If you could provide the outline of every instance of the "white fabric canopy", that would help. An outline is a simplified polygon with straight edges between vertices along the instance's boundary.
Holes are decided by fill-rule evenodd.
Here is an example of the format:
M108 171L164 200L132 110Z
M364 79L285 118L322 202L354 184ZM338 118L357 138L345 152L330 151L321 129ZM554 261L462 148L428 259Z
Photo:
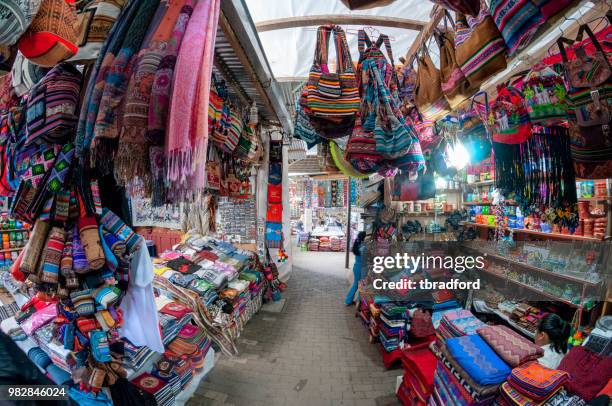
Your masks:
M369 15L402 18L426 22L430 20L430 14L434 4L427 0L398 0L388 6L365 10L352 11L345 7L340 0L246 0L250 13L255 24L265 21L288 17L326 15ZM275 76L279 80L290 78L306 78L313 60L316 38L316 27L299 27L279 30L260 32L259 35L268 60ZM400 56L404 56L418 34L418 31L413 30L373 26L373 28L391 37L391 43L396 64ZM362 26L343 26L346 32L353 60L358 60L357 37L357 32ZM335 59L335 50L330 53L330 62Z

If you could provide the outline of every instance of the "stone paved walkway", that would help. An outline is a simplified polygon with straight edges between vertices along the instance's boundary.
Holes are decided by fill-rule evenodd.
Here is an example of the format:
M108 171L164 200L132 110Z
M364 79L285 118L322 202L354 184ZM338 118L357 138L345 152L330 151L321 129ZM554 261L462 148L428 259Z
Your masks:
M293 272L284 295L286 305L281 313L261 311L247 325L238 343L240 354L233 358L221 356L210 375L200 385L188 405L250 405L307 405L311 406L350 405L372 405L376 406L399 405L394 393L396 376L403 374L401 368L389 371L384 369L377 344L368 344L366 330L354 315L355 309L344 305L343 300L349 285L347 279L348 272L344 267L344 253L299 253L294 251Z

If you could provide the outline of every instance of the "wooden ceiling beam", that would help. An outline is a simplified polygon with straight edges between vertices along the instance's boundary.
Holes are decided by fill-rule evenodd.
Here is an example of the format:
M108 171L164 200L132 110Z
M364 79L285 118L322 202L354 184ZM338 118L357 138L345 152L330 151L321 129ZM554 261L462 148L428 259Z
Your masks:
M393 17L382 16L344 14L331 14L327 15L299 16L263 21L256 24L256 28L258 32L262 32L292 28L317 26L329 24L346 25L355 25L374 26L398 28L419 31L423 29L428 23L424 21Z
M440 23L444 15L444 8L435 5L432 11L432 17L425 27L420 31L415 40L409 49L404 59L406 64L410 65L414 60L418 51L422 44L429 40L434 31Z

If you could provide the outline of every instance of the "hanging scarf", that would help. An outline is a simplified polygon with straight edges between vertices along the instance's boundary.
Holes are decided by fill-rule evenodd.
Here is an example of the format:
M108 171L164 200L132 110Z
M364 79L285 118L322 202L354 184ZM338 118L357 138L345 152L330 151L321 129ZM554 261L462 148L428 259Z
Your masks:
M195 8L183 40L191 46L181 48L178 54L168 127L166 138L166 154L168 162L168 181L177 182L183 190L190 190L195 194L204 187L204 171L208 125L208 101L212 68L212 61L220 4L220 0L200 0Z
M123 122L115 164L115 177L120 185L125 185L136 176L144 181L145 191L150 189L148 154L148 148L145 137L147 128L149 103L154 77L171 39L173 31L183 5L186 0L172 2L166 7L160 7L154 21L160 20L158 24L153 24L149 29L151 33L150 38L146 39L140 52L138 66L130 79L126 96L123 118Z
M119 51L135 14L139 7L139 2L135 1L131 1L123 10L120 16L109 33L108 39L104 43L94 66L84 97L84 106L81 110L76 136L77 156L81 159L81 163L84 164L85 155L89 148L93 137L93 129L104 87L106 77L109 69L115 57Z
M147 139L153 146L160 146L164 143L172 86L177 57L181 46L182 40L193 12L193 0L186 0L174 27L170 41L168 42L164 56L156 72L149 102L147 132Z
M151 0L142 3L133 19L119 52L112 63L106 76L97 116L95 121L91 149L92 166L100 170L102 174L110 173L112 168L113 154L115 150L120 129L119 124L119 114L127 88L128 80L134 67L136 54L140 48L150 23L159 5L159 0Z
M500 188L504 193L516 193L516 198L524 212L529 212L531 207L549 207L558 208L575 206L577 199L575 184L575 178L569 146L569 137L568 130L563 127L543 127L533 133L531 139L519 144L505 144L494 142L496 181L496 187Z

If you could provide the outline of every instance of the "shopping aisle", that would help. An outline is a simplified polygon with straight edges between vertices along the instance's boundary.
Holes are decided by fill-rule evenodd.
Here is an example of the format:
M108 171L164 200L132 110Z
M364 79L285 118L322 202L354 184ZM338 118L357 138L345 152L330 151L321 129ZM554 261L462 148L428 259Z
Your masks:
M261 311L249 322L239 342L240 354L234 359L224 356L220 359L209 377L201 385L188 405L288 405L301 404L314 406L323 405L398 405L394 392L396 376L402 373L401 369L387 371L383 368L378 345L368 343L366 331L354 315L355 307L346 307L343 302L348 286L344 264L344 253L302 253L294 251L294 267L288 288L283 295L286 300L285 309L280 313Z

